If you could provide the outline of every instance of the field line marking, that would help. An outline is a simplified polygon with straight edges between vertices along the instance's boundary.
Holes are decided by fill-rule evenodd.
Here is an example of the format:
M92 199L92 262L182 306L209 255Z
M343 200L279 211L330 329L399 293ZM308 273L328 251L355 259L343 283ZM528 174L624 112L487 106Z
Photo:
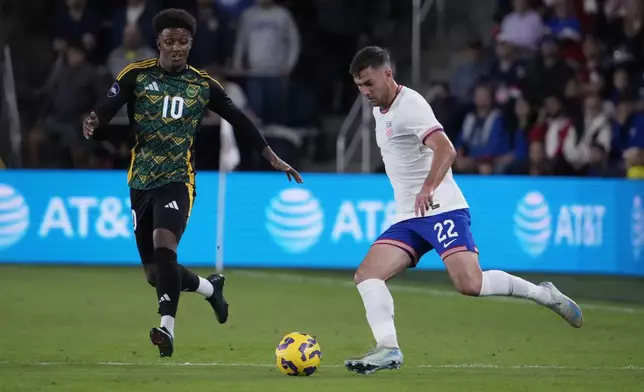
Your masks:
M123 367L148 367L152 366L169 367L226 367L269 368L275 367L275 364L241 363L201 362L143 362L139 363L135 362L77 362L71 361L67 362L63 361L43 362L17 362L1 361L0 365L39 366L45 367L50 366L100 366ZM578 366L546 365L531 364L523 365L504 365L477 363L470 364L455 364L433 365L429 364L411 365L404 365L405 368L422 369L488 369L511 370L527 370L531 369L542 370L605 370L628 371L644 371L644 366L637 365L615 366L590 366L586 367ZM323 365L320 368L341 368L344 366L337 364Z
M322 285L326 285L355 288L355 284L351 281L342 281L335 278L313 277L309 277L297 274L248 270L235 270L231 274L253 278L264 279L271 278L283 281L303 283L312 283ZM463 297L463 295L454 291L441 290L429 288L395 284L388 284L389 289L394 292L399 292L423 294L440 297ZM617 313L636 314L640 314L644 313L644 309L618 306L595 304L579 303L579 306L589 310L599 310ZM484 299L499 302L510 302L527 305L537 305L533 302L511 297L491 296Z

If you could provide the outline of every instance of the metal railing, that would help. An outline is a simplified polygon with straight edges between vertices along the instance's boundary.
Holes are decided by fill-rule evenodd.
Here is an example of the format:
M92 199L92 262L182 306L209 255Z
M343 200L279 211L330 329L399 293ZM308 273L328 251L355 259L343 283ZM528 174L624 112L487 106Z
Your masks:
M0 73L2 76L3 97L1 98L5 103L5 107L9 125L7 130L9 134L9 139L11 147L11 155L6 163L8 167L19 168L22 166L22 135L15 83L11 53L8 45L4 45L2 56L3 61L1 63L4 69Z
M412 87L419 88L421 81L421 25L427 17L432 6L436 4L437 17L436 34L439 39L443 34L443 17L445 6L445 0L413 0L412 15L412 42L411 46L412 62Z
M343 122L336 143L336 164L337 172L344 172L351 159L357 150L358 144L361 143L362 151L361 172L371 172L371 136L373 131L371 125L371 108L367 100L360 95L354 103L349 113ZM413 0L412 15L412 45L411 49L412 57L412 87L418 88L421 81L421 26L434 4L437 8L437 37L441 37L443 33L443 15L445 7L445 0ZM358 116L361 116L359 130L351 138L347 146L347 141Z
M362 172L370 172L370 150L371 146L370 141L372 129L371 128L371 122L372 110L368 100L360 94L355 101L349 113L343 122L340 129L336 143L336 162L337 172L344 172L346 167L357 150L358 144L362 141L362 157L361 168ZM359 115L361 123L360 123L358 131L353 135L347 147L347 140L355 122Z

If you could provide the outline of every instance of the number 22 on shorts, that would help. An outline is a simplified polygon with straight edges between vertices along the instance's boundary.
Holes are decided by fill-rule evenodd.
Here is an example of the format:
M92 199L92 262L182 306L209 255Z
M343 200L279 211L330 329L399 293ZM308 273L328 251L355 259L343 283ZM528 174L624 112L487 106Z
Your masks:
M434 229L437 234L437 238L438 242L442 244L445 249L454 242L459 235L458 233L454 231L455 224L452 219L447 219L442 222L438 222L434 225ZM445 242L448 238L452 240Z

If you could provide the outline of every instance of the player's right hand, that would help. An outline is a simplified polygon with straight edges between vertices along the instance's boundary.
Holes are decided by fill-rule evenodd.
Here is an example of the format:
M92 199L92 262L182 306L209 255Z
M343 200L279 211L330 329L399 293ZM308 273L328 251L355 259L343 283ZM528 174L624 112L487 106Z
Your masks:
M84 119L83 124L83 134L86 139L89 139L93 134L95 130L99 127L100 123L100 122L95 112L92 111L89 116Z

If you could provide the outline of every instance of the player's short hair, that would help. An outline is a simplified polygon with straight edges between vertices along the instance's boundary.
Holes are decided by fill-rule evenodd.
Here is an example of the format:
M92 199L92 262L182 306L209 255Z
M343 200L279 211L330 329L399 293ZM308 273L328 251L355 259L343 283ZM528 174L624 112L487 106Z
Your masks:
M365 69L370 67L377 68L386 65L391 65L391 59L388 51L377 46L368 46L357 52L352 61L349 70L350 74L355 77Z
M186 11L181 9L169 8L171 9L166 9L158 13L153 20L154 29L157 36L166 28L182 28L188 30L193 37L195 35L197 23L194 17Z

